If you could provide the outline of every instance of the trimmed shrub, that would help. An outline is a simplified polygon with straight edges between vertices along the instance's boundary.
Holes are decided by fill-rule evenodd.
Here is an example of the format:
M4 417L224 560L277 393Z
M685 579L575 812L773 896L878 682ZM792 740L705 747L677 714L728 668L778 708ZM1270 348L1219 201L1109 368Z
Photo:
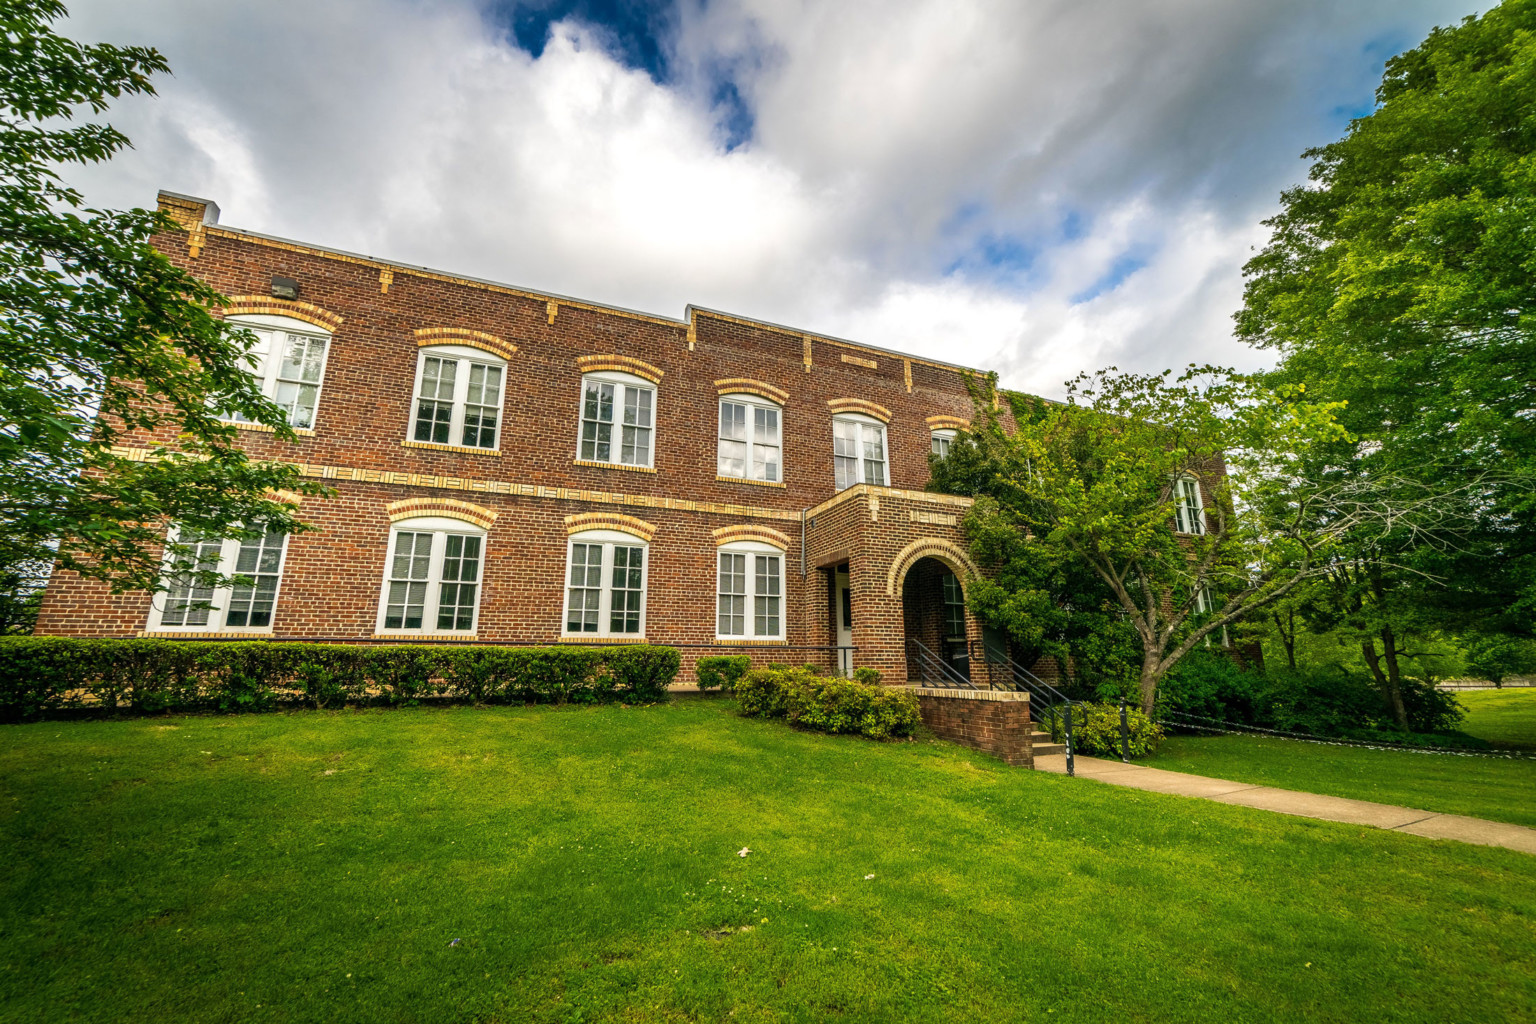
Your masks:
M759 717L782 717L795 726L830 733L855 733L877 739L911 735L920 723L919 705L915 694L904 688L885 688L873 682L817 674L805 668L789 669L758 669L747 672L735 691L744 715Z
M697 685L701 692L707 692L712 689L720 689L728 693L734 691L738 682L751 666L751 657L746 655L734 655L732 656L707 656L699 658L696 664Z
M145 639L86 640L51 637L0 637L0 721L28 720L77 709L129 709L143 713L197 710L256 712L283 706L334 708L355 704L398 706L435 698L480 702L601 702L619 700L650 702L664 699L680 664L676 649L644 645L613 647L506 648L485 646L443 647L405 644L374 646L258 641L216 642Z
M1121 756L1120 709L1117 703L1088 703L1072 708L1073 744L1076 753L1114 757ZM1136 708L1127 708L1127 727L1129 756L1140 757L1154 752L1164 739L1163 728ZM1064 730L1058 719L1053 719L1053 737L1059 741Z

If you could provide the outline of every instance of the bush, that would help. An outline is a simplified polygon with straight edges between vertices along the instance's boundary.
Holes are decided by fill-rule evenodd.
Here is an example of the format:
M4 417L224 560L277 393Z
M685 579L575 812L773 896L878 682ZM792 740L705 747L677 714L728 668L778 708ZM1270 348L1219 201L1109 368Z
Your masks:
M746 655L708 656L699 658L696 664L697 686L702 693L718 688L728 693L734 691L738 682L751 666L751 657Z
M349 704L408 705L431 698L481 702L650 702L664 699L680 664L676 649L654 646L523 648L411 645L370 646L266 641L85 640L49 637L0 637L0 721L27 720L74 709L130 709L145 713L197 710L252 712L292 705L335 709Z
M1260 705L1259 695L1264 683L1263 674L1246 670L1223 652L1196 650L1187 655L1165 678L1159 689L1158 704L1172 710L1235 723L1252 724L1258 720Z
M759 717L781 717L799 727L830 733L855 733L878 739L912 735L921 721L917 696L907 689L882 687L868 677L851 679L821 675L806 668L769 668L749 671L738 684L736 693L744 715Z
M1088 703L1074 706L1072 710L1073 748L1075 753L1116 757L1121 757L1120 706L1116 703ZM1129 754L1132 758L1145 756L1155 751L1165 737L1162 727L1135 707L1127 707L1127 726ZM1059 742L1064 731L1059 717L1052 718L1053 737Z

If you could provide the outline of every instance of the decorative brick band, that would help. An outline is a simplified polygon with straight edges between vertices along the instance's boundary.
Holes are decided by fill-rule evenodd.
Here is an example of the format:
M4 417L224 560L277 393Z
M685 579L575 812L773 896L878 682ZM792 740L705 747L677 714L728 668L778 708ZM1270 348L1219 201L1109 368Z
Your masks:
M755 541L775 547L782 551L788 550L791 541L787 535L766 526L754 524L744 524L718 528L712 531L717 546L740 541Z
M935 415L927 418L926 423L930 430L943 429L970 430L971 421L952 415Z
M487 449L469 446L407 440L400 443L402 447L454 452L500 457L502 453L497 449Z
M261 314L286 316L306 322L330 332L337 331L345 320L342 316L306 302L275 299L269 296L232 296L223 311L224 317L252 314Z
M517 352L517 346L489 333L465 329L444 327L416 329L413 333L419 347L448 344L457 344L482 350L508 360Z
M655 474L657 470L651 467L582 459L573 459L573 464L576 465L608 470L617 470L631 472L650 473Z
M572 515L565 517L568 535L572 535L591 530L612 530L629 534L647 542L652 539L656 531L655 526L639 518L618 513L597 512Z
M302 496L296 492L286 489L271 490L266 495L268 499L277 501L297 507L301 506L302 500Z
M418 634L402 633L373 633L370 639L394 643L431 642L473 642L478 640L477 634L471 633L422 633Z
M844 353L840 355L840 361L844 363L861 366L865 368L874 369L878 369L878 361L874 359L864 358Z
M554 643L597 647L602 646L635 645L643 645L649 642L645 637L620 637L568 636L556 637Z
M1030 693L1023 691L965 689L946 689L909 685L904 687L913 691L920 696L928 696L970 700L995 701L1029 701Z
M917 539L905 547L894 559L888 572L886 590L888 596L900 597L903 593L905 578L911 566L924 557L934 557L956 572L963 589L966 576L980 576L979 571L964 550L951 541L930 537Z
M866 484L857 484L840 492L818 505L806 510L806 517L814 517L844 502L861 497L886 497L930 504L946 505L961 508L969 508L974 502L974 498L935 493L882 487ZM798 512L793 518L799 518Z
M745 484L753 486L780 488L787 488L787 484L782 482L768 481L764 481L741 477L734 477L717 475L715 479L719 482L739 484Z
M829 400L827 404L832 413L857 413L869 416L879 420L887 424L892 417L890 410L878 404L860 399L843 398Z
M713 646L720 647L786 647L790 644L788 640L739 639L727 638L717 638Z
M664 375L664 371L646 362L636 358L614 354L581 356L577 358L577 365L583 373L604 370L616 371L630 373L647 379L658 384Z
M422 516L440 516L461 520L488 530L499 515L496 511L487 507L457 499L424 497L405 499L387 504L386 508L391 522Z
M780 405L787 404L789 397L788 392L771 384L753 379L741 378L727 378L714 381L718 393L722 395L733 393L751 393L767 398Z
M232 630L180 631L141 629L135 632L138 638L191 639L220 638L250 640L271 640L274 635L271 629L254 631Z
M240 421L226 420L220 421L241 430L268 433L275 433L275 428L265 424ZM302 437L310 437L315 436L315 430L307 428L292 428L295 434Z

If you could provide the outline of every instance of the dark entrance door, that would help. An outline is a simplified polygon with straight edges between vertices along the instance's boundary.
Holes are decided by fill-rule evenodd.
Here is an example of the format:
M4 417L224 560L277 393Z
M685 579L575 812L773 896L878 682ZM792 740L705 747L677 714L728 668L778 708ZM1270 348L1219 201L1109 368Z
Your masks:
M941 576L941 589L943 605L942 655L947 664L966 678L970 679L969 652L966 635L966 625L963 589L955 574L946 570Z

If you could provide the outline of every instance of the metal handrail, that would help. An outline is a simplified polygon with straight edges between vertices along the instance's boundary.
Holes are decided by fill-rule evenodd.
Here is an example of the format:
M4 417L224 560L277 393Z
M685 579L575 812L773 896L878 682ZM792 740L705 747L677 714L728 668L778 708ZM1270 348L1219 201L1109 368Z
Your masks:
M975 683L957 670L915 638L908 638L908 644L915 649L919 667L923 670L923 681L932 682L928 675L929 671L936 671L941 681L951 684L949 688L977 689Z

